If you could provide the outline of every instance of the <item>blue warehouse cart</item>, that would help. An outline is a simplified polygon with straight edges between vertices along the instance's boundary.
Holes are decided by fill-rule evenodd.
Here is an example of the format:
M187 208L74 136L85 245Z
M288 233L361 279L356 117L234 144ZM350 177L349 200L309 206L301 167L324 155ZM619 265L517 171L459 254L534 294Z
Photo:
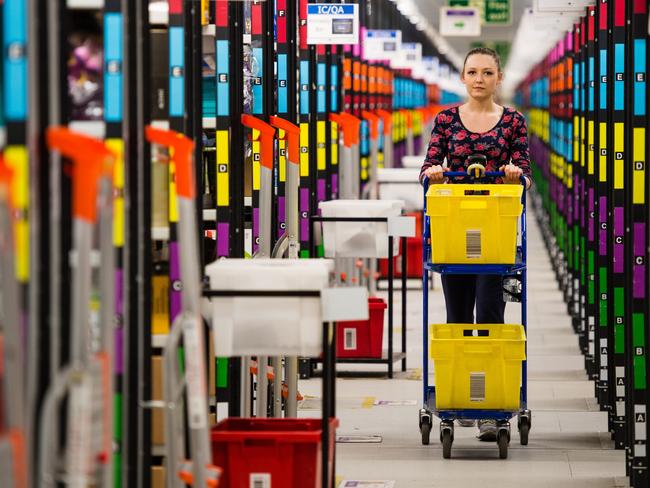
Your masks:
M419 413L419 424L423 445L428 445L433 424L433 416L440 418L440 439L443 446L443 458L450 458L454 435L454 419L492 420L496 422L497 430L497 442L500 458L506 459L510 440L510 420L516 416L521 445L527 445L532 416L527 404L527 376L526 347L524 335L527 327L526 252L526 211L525 178L522 177L523 189L521 199L522 208L514 264L437 264L432 262L431 235L430 218L427 214L427 195L429 184L425 181L423 248L423 406ZM460 408L437 408L436 396L445 393L445 398L449 398L448 391L443 392L442 388L456 388L449 378L459 376L451 373L443 378L436 373L434 386L429 384L429 365L430 339L428 313L428 274L433 272L443 274L470 274L501 275L504 280L504 296L510 301L519 302L521 306L521 326L514 326L523 329L521 344L521 377L518 408L509 407L505 408L466 408L467 402ZM485 172L483 164L471 164L466 172L445 172L444 177L459 179L464 183L493 183L495 178L504 176L503 172ZM470 340L483 338L467 336L486 336L492 333L489 329L496 332L500 331L501 324L492 325L460 326L468 330L458 331L466 337L460 337L461 344L481 344ZM453 368L460 367L465 358L456 358ZM494 361L493 357L483 351L484 361ZM514 381L518 381L518 362L515 362ZM466 195L471 195L472 191L465 191ZM515 405L517 400L515 391Z

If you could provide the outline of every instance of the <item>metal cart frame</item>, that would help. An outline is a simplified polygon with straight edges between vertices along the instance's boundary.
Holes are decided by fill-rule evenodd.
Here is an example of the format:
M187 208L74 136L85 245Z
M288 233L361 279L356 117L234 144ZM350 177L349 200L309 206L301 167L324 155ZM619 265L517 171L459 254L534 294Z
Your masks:
M515 263L511 265L503 264L434 264L430 262L431 249L430 238L430 223L427 214L426 195L429 187L428 180L424 181L423 278L423 406L419 413L419 424L423 445L428 445L433 422L434 415L441 419L440 430L440 439L443 445L443 458L450 458L454 435L454 419L495 420L497 425L497 442L502 460L507 457L507 450L510 439L510 421L515 415L522 445L528 445L528 434L531 427L532 416L527 404L527 360L522 361L522 375L519 411L466 409L450 410L437 410L436 405L436 389L434 385L429 385L429 354L428 287L429 273L436 272L442 274L477 274L509 276L517 277L521 282L521 317L524 330L527 331L527 240L526 217L526 179L521 176L524 189L522 196L523 211L520 220L521 241L517 246ZM445 172L444 177L469 179L473 182L480 178L471 178L469 173L461 172ZM485 172L482 178L492 178L504 176L504 172ZM527 355L527 341L525 349Z

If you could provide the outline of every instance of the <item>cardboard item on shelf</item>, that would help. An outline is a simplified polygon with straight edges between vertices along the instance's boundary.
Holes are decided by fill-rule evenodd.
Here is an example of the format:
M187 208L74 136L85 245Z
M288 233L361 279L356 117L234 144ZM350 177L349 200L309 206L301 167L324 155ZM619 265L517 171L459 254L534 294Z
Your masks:
M151 367L152 387L151 394L152 400L163 400L163 360L162 356L152 356L151 361ZM154 408L151 415L152 429L151 433L152 439L152 444L157 446L164 445L165 441L164 428L164 412L158 408Z

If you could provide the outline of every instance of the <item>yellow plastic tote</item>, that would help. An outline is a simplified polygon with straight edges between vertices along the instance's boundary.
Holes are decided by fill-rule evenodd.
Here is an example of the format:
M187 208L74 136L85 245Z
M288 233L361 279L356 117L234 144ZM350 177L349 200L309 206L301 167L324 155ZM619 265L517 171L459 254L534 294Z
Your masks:
M430 355L434 362L436 394L436 406L437 410L480 409L517 411L520 405L520 394L522 361L526 358L525 349L526 336L523 325L499 324L433 324L430 330Z
M431 250L431 262L435 264L514 264L516 252L517 234L517 223L523 209L521 201L523 186L519 184L445 184L430 186L427 193L427 214L430 218Z

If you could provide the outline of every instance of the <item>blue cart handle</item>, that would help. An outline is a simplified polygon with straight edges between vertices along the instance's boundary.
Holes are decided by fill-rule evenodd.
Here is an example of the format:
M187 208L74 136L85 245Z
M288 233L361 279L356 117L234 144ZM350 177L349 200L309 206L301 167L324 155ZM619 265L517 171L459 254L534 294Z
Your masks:
M467 178L471 178L471 176L465 172L443 172L443 177L453 178L456 177ZM499 177L504 177L506 172L499 171L494 172L486 172L483 177L490 177L494 178ZM428 177L424 177L423 184L426 190L431 183ZM527 185L527 179L523 174L520 178L521 183L525 188Z
M460 177L473 178L471 175L465 172L443 172L443 176L446 177ZM495 172L485 172L483 176L486 177L503 177L505 176L505 172L499 171Z

